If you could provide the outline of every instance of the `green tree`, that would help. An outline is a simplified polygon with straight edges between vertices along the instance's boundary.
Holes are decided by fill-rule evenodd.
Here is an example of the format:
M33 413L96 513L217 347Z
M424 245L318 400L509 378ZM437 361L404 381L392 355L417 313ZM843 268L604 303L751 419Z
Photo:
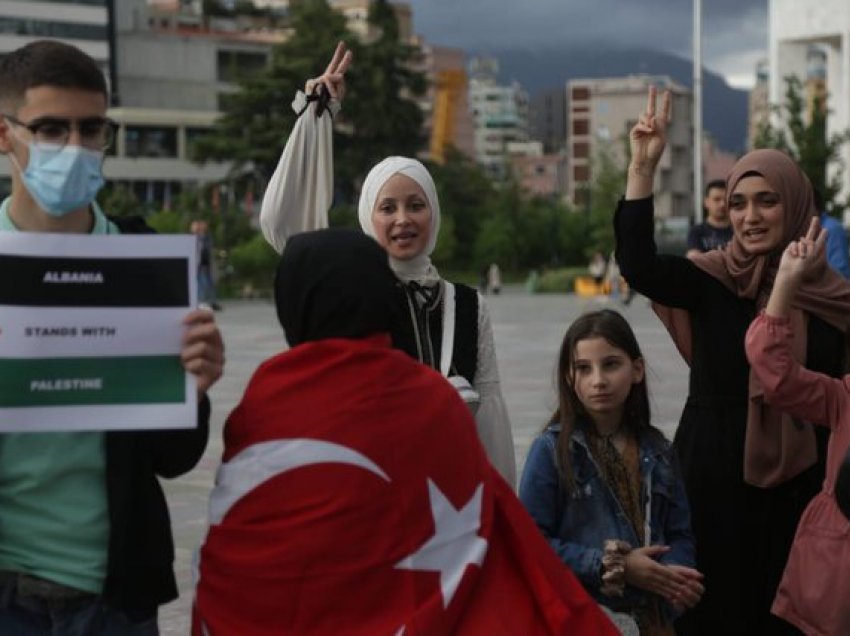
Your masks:
M587 230L587 240L585 254L586 258L598 251L608 255L614 248L613 215L619 200L625 190L626 180L626 167L618 162L611 147L601 146L593 159L592 180L590 191L590 206Z
M112 182L108 182L99 195L98 200L105 213L111 216L125 216L144 215L145 208L135 195L132 189L122 184L117 184Z
M435 249L431 257L436 264L440 266L452 264L456 248L455 227L455 222L453 216L441 214L441 224Z
M356 51L348 86L349 92L344 109L346 121L351 121L352 134L339 137L337 144L338 154L342 158L336 171L341 184L351 184L377 162L389 155L415 156L425 142L422 132L422 113L415 99L423 94L426 88L425 76L412 68L420 56L419 49L402 41L395 11L387 0L371 0L368 17L369 28L375 34L372 40L364 44Z
M187 231L185 218L182 213L176 210L167 210L163 209L150 213L145 220L148 225L159 233L166 234L182 233Z
M267 243L261 234L257 233L249 240L242 242L231 250L228 261L234 277L243 283L250 283L254 288L266 290L272 287L275 274L275 270L279 257L272 247Z
M296 117L290 104L297 89L302 88L305 80L320 74L331 57L338 41L349 38L343 15L331 9L325 0L304 0L292 5L292 36L285 42L273 48L269 65L261 71L241 79L238 91L229 97L224 111L210 134L198 139L194 147L195 159L199 161L215 160L235 162L234 172L240 172L251 163L266 180L271 176Z
M776 127L765 121L759 128L754 143L754 148L776 148L788 152L806 173L815 189L821 193L827 209L834 214L840 213L849 203L836 200L842 188L841 169L829 170L830 166L844 166L841 156L841 147L850 140L850 130L827 135L827 125L828 111L825 107L823 95L814 94L808 113L802 82L795 76L789 76L784 79L786 84L785 100L781 106L774 105L770 108L779 118L784 125Z
M446 151L445 163L429 165L429 169L435 181L443 218L452 218L454 245L452 252L452 262L455 267L478 269L488 260L475 253L475 244L484 223L492 217L498 200L498 194L492 183L477 164L452 147Z
M425 83L422 74L411 70L416 49L400 42L396 17L387 0L373 0L368 22L378 35L373 41L359 44L347 30L344 16L330 7L326 0L302 0L292 4L292 37L273 49L270 64L266 69L242 79L238 91L229 98L222 116L211 134L197 141L194 158L199 161L215 160L235 162L234 174L243 174L249 166L265 185L274 169L296 118L290 104L296 91L310 78L322 74L340 39L346 41L354 54L354 64L347 76L347 92L344 107L335 123L335 181L337 192L345 202L351 202L358 182L378 159L390 154L415 154L422 145L421 131L422 115L413 98L424 91Z

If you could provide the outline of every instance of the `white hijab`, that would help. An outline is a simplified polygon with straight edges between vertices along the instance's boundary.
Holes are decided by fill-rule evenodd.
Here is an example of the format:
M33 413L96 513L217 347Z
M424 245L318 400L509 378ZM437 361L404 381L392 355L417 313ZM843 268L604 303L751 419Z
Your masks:
M428 201L431 212L430 234L428 242L424 250L409 260L399 260L389 256L389 263L398 278L405 282L414 281L423 285L433 285L440 280L439 274L431 262L430 256L435 248L440 226L440 209L435 184L427 169L416 159L398 156L392 156L386 158L371 169L363 183L358 208L358 214L361 227L366 234L377 240L376 234L372 221L372 213L378 196L385 183L396 174L402 174L414 180L422 189Z

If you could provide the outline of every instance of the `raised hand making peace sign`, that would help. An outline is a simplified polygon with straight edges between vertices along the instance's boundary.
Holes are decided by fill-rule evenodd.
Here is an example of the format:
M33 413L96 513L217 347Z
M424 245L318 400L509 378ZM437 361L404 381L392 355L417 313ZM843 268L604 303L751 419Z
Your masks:
M652 184L656 168L666 145L666 131L672 115L672 93L668 90L664 91L660 113L656 113L657 90L655 86L649 86L646 110L640 116L638 121L631 130L629 136L631 154L626 193L627 199L643 198L652 194Z
M316 89L319 84L324 85L332 98L340 102L344 99L345 85L344 75L351 63L352 59L352 52L349 50L344 42L339 42L336 48L333 56L330 62L321 76L307 80L304 91L308 96Z

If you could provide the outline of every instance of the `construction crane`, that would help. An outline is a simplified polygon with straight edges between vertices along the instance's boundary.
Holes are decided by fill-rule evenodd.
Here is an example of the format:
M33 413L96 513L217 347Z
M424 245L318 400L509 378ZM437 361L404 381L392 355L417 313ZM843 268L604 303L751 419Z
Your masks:
M457 104L462 91L466 90L467 80L465 72L461 69L450 69L437 72L435 80L436 92L429 149L431 159L436 162L443 163L445 159L444 155L446 146L454 140L454 127Z

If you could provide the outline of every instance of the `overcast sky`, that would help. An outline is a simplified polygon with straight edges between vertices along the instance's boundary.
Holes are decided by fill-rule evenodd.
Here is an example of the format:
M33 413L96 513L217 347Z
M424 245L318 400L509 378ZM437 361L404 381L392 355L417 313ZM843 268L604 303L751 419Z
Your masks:
M685 0L405 0L412 6L415 31L431 43L464 48L470 55L481 51L519 47L529 49L567 42L577 45L610 42L612 46L643 47L658 49L692 59L692 2ZM767 0L702 0L703 63L707 68L723 75L735 87L749 87L753 84L756 60L767 56Z

